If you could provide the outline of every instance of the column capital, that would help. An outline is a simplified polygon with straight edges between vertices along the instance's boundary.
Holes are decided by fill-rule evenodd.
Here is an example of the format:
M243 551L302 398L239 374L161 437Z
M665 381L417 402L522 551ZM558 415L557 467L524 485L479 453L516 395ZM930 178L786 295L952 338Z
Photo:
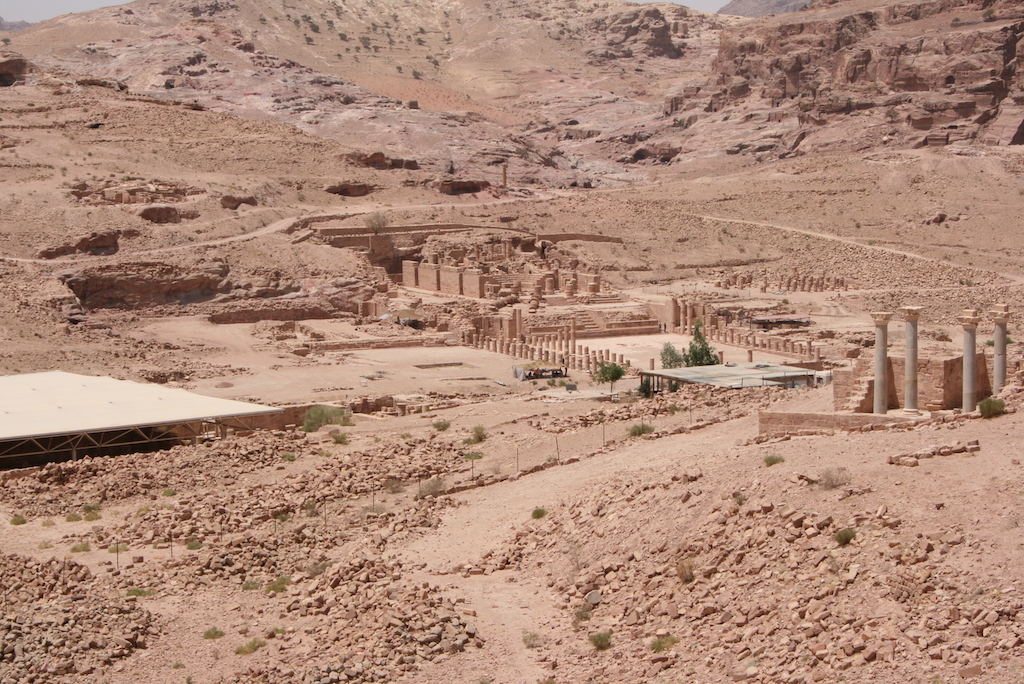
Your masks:
M1004 303L1003 303L993 305L993 309L989 313L996 323L1004 324L1007 323L1010 317L1009 305Z
M905 306L899 308L897 312L901 313L906 321L914 322L918 321L921 313L924 307L918 306Z
M980 311L976 309L965 309L957 318L958 323L966 330L971 330L976 329L981 320Z
M894 312L871 312L870 315L872 319L876 325L885 325L889 323L894 316Z

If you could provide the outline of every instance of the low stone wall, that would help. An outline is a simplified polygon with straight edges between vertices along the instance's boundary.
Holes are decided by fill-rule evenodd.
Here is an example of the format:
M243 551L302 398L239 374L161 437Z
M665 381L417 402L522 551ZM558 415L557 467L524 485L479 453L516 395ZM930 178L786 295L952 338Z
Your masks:
M405 337L323 341L319 342L311 342L307 345L310 350L315 352L334 351L345 351L371 349L414 347L444 346L448 340L447 335L417 335Z
M780 433L796 433L802 430L818 431L823 430L848 430L876 424L890 424L910 420L901 416L884 416L876 414L834 413L795 413L766 411L759 413L759 434Z

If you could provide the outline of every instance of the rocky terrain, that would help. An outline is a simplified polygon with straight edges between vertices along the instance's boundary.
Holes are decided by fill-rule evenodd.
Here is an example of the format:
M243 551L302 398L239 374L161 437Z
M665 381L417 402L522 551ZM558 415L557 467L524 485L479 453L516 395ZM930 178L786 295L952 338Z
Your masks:
M505 0L409 3L140 1L0 32L0 373L60 370L160 383L214 396L283 406L344 405L347 423L208 436L169 449L0 472L0 683L81 683L575 682L1018 682L1024 661L1020 525L1021 343L1012 342L1006 412L991 420L953 408L884 425L761 429L760 414L833 415L832 388L683 386L647 399L637 394L637 370L658 361L665 342L685 348L692 337L661 328L653 313L671 294L730 319L737 313L807 317L811 327L773 331L771 340L814 341L822 379L873 352L871 311L922 305L922 354L957 358L962 309L1010 305L1010 339L1020 339L1024 250L1020 237L1024 103L1018 66L1024 19L1017 2L817 0L809 4L734 1L714 15L667 3ZM559 380L513 381L511 366L530 362L465 341L516 311L542 335L576 320L586 345L627 359L630 373L613 388L578 370ZM512 282L557 270L580 280L600 276L600 292L536 296L501 281L486 298L407 286L401 261L472 264ZM727 363L816 361L716 342ZM645 324L650 334L614 336L612 325ZM977 335L988 352L994 325L986 313ZM903 327L892 323L891 352L901 354Z

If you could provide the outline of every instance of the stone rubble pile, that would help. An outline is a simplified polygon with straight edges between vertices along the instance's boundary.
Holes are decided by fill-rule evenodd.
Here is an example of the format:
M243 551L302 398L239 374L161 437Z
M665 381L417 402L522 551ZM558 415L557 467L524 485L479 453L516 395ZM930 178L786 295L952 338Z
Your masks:
M938 456L945 456L962 453L975 453L980 451L979 440L969 440L966 444L958 441L951 445L935 445L910 453L888 455L887 464L915 467L919 464L919 460L931 458Z
M14 554L2 554L0 558L0 574L5 589L0 618L0 684L11 684L26 682L81 682L81 677L100 671L144 648L160 631L153 616L136 604L135 598L117 598L110 596L88 568L73 561L37 560Z
M697 681L747 681L800 684L853 669L849 677L872 677L885 670L917 675L924 667L942 678L989 669L995 659L1024 657L1024 604L1015 587L983 585L968 569L975 546L959 529L913 530L885 507L859 512L823 496L811 509L754 497L759 488L713 495L692 484L699 473L680 473L660 481L615 482L582 496L565 508L521 528L507 546L480 560L482 568L508 566L546 575L555 599L578 630L612 629L617 652L614 666L596 666L583 636L578 651L560 655L556 675L559 681L641 681L666 668L678 668ZM681 640L667 653L651 653L647 643L656 635L670 635ZM628 514L643 509L643 522Z

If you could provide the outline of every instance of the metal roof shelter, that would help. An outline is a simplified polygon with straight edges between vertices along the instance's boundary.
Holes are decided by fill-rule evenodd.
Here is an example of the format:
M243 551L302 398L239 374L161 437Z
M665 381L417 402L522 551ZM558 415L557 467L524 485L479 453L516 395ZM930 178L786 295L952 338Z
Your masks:
M815 383L815 371L798 367L777 364L757 363L741 363L641 371L641 377L651 377L655 390L662 389L669 383L700 383L729 388L737 388L770 385L792 387Z
M277 408L198 395L184 390L105 377L86 376L58 371L0 377L0 466L9 467L90 455L108 455L170 446L183 440L216 432L223 433L227 427L250 430L260 427L261 420L282 410Z

